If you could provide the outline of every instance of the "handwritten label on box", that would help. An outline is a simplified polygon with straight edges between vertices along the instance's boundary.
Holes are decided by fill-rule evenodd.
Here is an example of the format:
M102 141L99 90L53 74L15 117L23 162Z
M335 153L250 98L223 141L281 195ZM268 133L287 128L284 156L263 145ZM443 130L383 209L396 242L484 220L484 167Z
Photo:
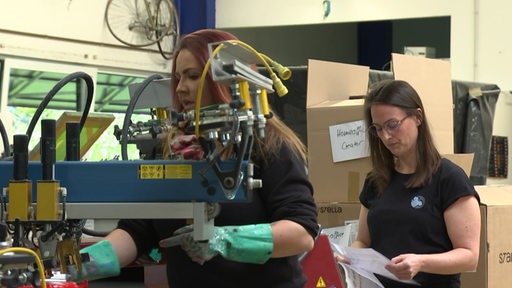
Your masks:
M329 126L330 137L333 162L338 162L362 158L369 156L369 153L365 131L366 127L364 120L350 122Z

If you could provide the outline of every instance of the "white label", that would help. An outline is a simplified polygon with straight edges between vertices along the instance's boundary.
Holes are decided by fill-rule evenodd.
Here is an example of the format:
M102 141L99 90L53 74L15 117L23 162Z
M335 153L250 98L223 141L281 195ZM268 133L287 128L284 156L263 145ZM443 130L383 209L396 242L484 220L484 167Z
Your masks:
M333 162L338 162L362 158L369 156L369 153L366 136L366 126L364 120L355 121L331 126L329 126L331 146Z

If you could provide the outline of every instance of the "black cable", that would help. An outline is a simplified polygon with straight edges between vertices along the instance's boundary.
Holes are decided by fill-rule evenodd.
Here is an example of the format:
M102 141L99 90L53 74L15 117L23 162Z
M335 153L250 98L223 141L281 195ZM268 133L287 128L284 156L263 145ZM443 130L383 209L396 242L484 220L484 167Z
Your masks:
M4 220L5 214L7 210L7 201L2 194L1 196L0 194L0 223L4 223L5 222Z
M45 242L49 240L51 236L62 230L66 224L65 221L61 221L63 222L59 222L49 230L41 234L40 238L42 242Z
M0 118L0 131L4 147L4 153L5 157L9 157L10 155L10 146L8 137L7 132L3 123Z
M58 82L46 96L38 107L32 118L26 133L28 136L30 141L31 136L37 122L42 113L50 101L57 92L68 83L74 80L79 78L83 79L86 83L87 89L87 96L86 103L80 122L80 131L84 125L88 115L92 102L93 95L94 89L94 83L90 75L83 72L75 72L68 75Z
M80 132L84 126L88 116L92 103L93 96L94 90L94 83L90 75L83 72L75 72L68 75L59 81L50 91L45 97L41 103L38 107L32 118L26 133L29 142L35 126L44 110L53 97L68 83L74 80L78 79L82 79L85 81L87 89L87 96L85 105L80 121ZM63 220L66 214L63 211Z
M95 237L104 237L108 235L111 231L99 231L91 230L87 228L83 227L82 230L83 234L84 234Z
M125 116L121 133L121 150L122 160L128 160L127 145L128 139L128 128L130 124L131 117L135 109L135 106L142 93L152 81L156 80L163 79L163 76L158 74L153 74L144 80L137 88L134 94L131 98L125 114Z

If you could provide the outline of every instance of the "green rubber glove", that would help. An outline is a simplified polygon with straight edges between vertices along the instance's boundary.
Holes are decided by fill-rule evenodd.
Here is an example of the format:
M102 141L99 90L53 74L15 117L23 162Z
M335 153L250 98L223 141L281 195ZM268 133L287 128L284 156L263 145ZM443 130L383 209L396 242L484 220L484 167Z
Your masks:
M165 239L159 242L161 247L169 247L179 245L185 250L192 260L201 264L220 254L226 259L239 262L259 264L263 264L271 257L273 250L273 241L272 230L270 224L256 224L252 225L214 227L214 236L206 242L195 241L192 236L193 226L186 226L179 229L175 232L176 236Z
M80 254L88 253L90 261L86 262L82 262L82 267L81 271L78 271L70 269L70 273L74 282L81 282L85 280L90 280L88 281L116 276L120 274L120 264L111 243L106 240L102 240L94 244L86 247L80 250Z

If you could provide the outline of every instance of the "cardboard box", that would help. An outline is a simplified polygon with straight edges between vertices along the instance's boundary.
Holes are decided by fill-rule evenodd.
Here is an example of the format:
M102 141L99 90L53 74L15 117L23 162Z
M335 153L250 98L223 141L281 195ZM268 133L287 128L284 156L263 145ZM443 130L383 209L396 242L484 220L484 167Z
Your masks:
M450 160L462 168L468 177L470 177L471 170L473 162L474 157L474 153L463 153L461 154L443 154L442 157Z
M364 119L363 100L350 100L355 96L361 96L367 93L369 77L369 67L316 60L309 60L308 67L307 114L308 161L310 179L315 189L315 201L320 202L356 202L366 176L371 169L371 164L364 135L365 126ZM450 70L450 63L440 60L393 54L393 68L395 79L406 80L414 86L422 98L437 147L442 154L453 154L453 109ZM366 147L366 154L362 153L362 147Z
M358 220L361 204L354 202L317 202L318 216L318 223L322 225L322 228L329 228L341 226L345 226L345 221L352 220Z
M512 282L512 226L509 224L512 223L512 186L508 185L501 185L499 186L474 186L481 198L481 222L482 220L480 247L480 254L478 266L475 272L462 273L461 280L462 283L461 288L483 288L506 287Z
M454 150L453 123L453 107L452 84L450 63L448 61L397 54L392 54L393 68L395 79L405 80L413 86L420 96L424 105L432 134L437 147L441 154L453 154Z
M315 187L315 201L320 202L335 202L358 201L358 194L365 177L371 166L369 158L356 159L333 163L332 152L329 130L330 126L363 119L362 100L349 100L350 96L366 94L368 85L369 67L316 60L309 60L308 66L307 113L308 161L310 179Z

